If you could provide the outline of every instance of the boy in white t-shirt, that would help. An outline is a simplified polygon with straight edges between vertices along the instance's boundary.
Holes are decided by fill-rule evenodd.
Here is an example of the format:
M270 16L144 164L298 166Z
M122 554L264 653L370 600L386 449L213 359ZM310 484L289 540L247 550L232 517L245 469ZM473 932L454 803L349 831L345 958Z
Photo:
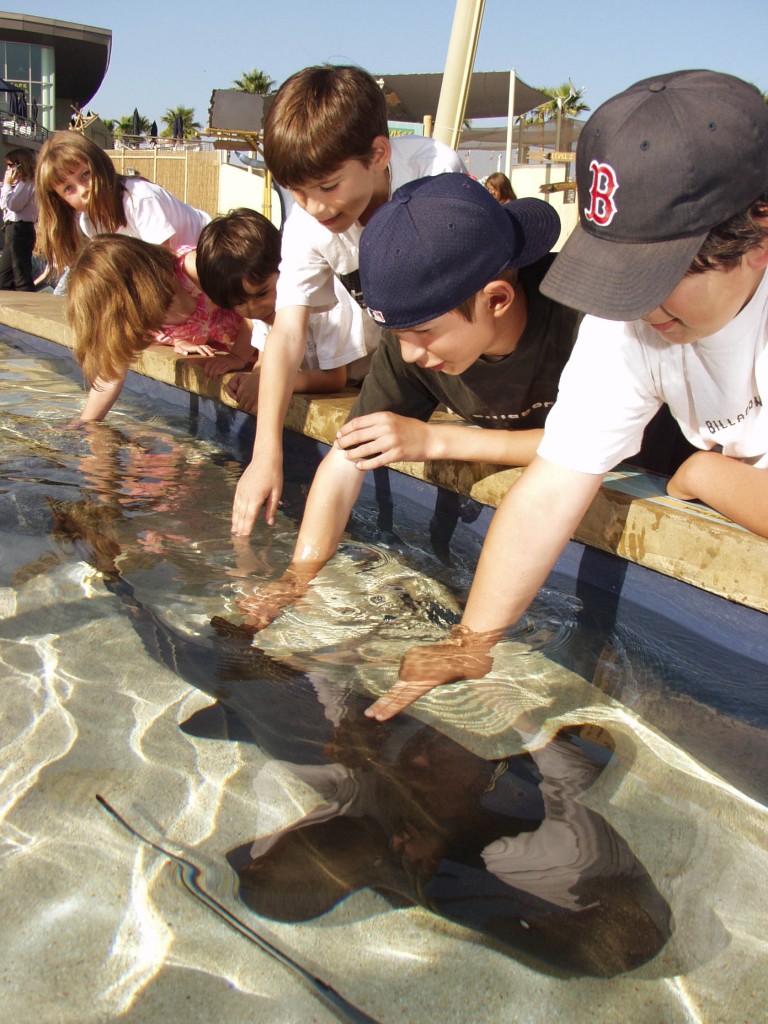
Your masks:
M294 378L305 354L309 315L328 310L336 304L335 276L359 299L358 245L365 223L401 184L437 173L465 171L455 151L431 138L411 137L388 139L387 102L377 82L361 68L329 65L307 68L288 79L276 94L265 123L264 148L266 162L276 182L291 191L296 204L285 223L277 298L277 314L264 351L258 390L258 413L253 457L237 486L231 527L236 535L248 535L263 504L267 522L272 525L282 487L282 430ZM238 400L245 409L252 403L253 385L238 388Z
M536 457L500 504L487 535L461 625L447 642L407 652L401 665L399 682L366 713L384 721L439 684L484 675L491 667L490 651L506 627L517 621L539 589L614 464L638 450L643 429L664 401L690 442L699 450L684 462L667 484L673 497L702 500L744 527L768 538L768 292L768 107L756 88L734 77L709 71L681 71L642 81L605 103L590 117L579 139L576 167L581 220L541 285L543 294L586 313Z
M233 311L253 322L252 347L262 351L275 320L275 309L281 254L281 233L266 217L250 209L241 208L215 219L202 230L198 243L196 256L197 270L202 290L221 309ZM326 312L313 312L308 318L304 357L294 376L292 393L327 393L338 391L354 373L363 374L378 340L378 328L339 282L335 290L337 304ZM249 372L238 372L228 379L227 388L239 402L243 380L258 382L260 369L258 364ZM251 402L248 411L256 411Z

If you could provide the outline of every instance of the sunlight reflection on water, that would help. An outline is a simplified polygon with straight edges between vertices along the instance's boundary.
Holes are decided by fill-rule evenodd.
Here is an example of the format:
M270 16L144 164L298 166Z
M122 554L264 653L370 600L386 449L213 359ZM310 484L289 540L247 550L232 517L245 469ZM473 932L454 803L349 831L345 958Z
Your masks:
M43 1007L62 1006L61 1019L82 1022L133 1011L150 1020L178 1013L193 992L198 1019L334 1020L307 989L179 886L176 869L119 829L94 799L101 793L137 827L200 870L199 886L226 911L274 942L381 1021L456 1020L456 992L473 1022L506 1022L510 990L527 1021L550 1021L553 1008L568 1021L688 1021L695 1006L706 1023L750 1014L750 1000L766 995L759 964L765 908L766 813L742 791L765 763L765 731L709 708L669 684L696 669L696 653L668 656L664 636L585 625L577 598L547 589L505 643L485 684L462 683L431 694L387 731L358 726L349 713L389 687L406 648L441 637L458 614L471 577L472 557L447 565L423 550L419 522L398 524L399 542L383 547L370 504L356 514L355 532L302 600L259 635L259 647L274 660L256 661L236 631L242 596L280 573L291 557L297 525L285 512L273 530L260 525L249 545L233 547L228 528L231 497L241 467L206 442L186 438L174 419L149 421L125 399L107 424L90 431L64 431L82 397L67 360L34 360L10 348L1 407L0 661L5 682L0 733L0 852L5 870L2 934L12 981L6 1002L10 1020L39 1021ZM503 805L492 803L541 774L528 752L543 758L562 728L586 725L586 745L607 734L614 746L576 801L644 866L674 915L674 932L649 962L605 981L546 968L524 934L515 955L450 912L426 867L438 841L458 843L454 820L471 820L478 836ZM239 849L263 870L282 841L286 876L299 839L320 837L343 802L366 811L346 817L347 860L330 864L346 897L290 924L274 890L258 915L238 899L228 856ZM371 854L376 873L347 862L352 843ZM317 840L299 870L311 876L326 849ZM210 630L215 615L233 626L232 636ZM603 944L621 928L607 919L600 924ZM407 812L392 805L395 792L405 794ZM301 507L295 491L285 508Z

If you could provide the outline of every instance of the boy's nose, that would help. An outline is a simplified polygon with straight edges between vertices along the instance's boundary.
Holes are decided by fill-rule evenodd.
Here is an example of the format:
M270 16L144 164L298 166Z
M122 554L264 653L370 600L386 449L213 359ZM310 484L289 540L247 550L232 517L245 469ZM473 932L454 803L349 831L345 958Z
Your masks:
M418 345L407 342L400 339L401 354L404 362L409 363L415 363L427 356L427 349L422 345Z
M304 209L311 216L316 219L322 219L322 216L327 210L326 204L322 201L312 197L307 197L305 202Z

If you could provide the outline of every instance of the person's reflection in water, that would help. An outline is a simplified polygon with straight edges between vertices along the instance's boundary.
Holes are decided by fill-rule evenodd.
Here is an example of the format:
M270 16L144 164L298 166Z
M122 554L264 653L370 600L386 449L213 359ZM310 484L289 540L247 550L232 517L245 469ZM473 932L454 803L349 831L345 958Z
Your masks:
M557 970L608 977L639 966L657 954L671 933L670 909L627 844L602 817L579 803L578 796L598 777L610 756L610 736L597 729L598 744L584 739L579 730L563 730L544 749L498 761L485 761L428 726L410 730L404 743L402 729L382 739L380 734L367 753L362 754L359 739L347 747L337 736L327 752L340 759L328 766L281 765L318 790L324 801L302 821L232 852L228 857L240 876L240 898L260 915L284 921L301 921L321 916L357 889L368 887L384 893L398 905L414 902Z

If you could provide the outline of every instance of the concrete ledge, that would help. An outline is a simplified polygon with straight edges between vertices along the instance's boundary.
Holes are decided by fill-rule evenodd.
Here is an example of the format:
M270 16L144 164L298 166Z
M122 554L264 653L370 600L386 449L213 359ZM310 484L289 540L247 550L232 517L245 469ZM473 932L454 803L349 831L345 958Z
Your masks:
M666 497L664 478L620 466L606 481L574 536L576 540L757 610L768 612L768 541L748 532L706 507ZM395 463L391 468L443 488L467 495L484 504L495 508L522 471L490 465L453 462ZM71 341L65 320L65 298L46 294L0 292L0 322L17 329L71 347ZM176 356L169 347L151 346L133 366L141 374L234 407L220 382L209 382L200 371L198 360ZM354 400L353 391L327 396L294 396L286 421L287 428L330 444Z

